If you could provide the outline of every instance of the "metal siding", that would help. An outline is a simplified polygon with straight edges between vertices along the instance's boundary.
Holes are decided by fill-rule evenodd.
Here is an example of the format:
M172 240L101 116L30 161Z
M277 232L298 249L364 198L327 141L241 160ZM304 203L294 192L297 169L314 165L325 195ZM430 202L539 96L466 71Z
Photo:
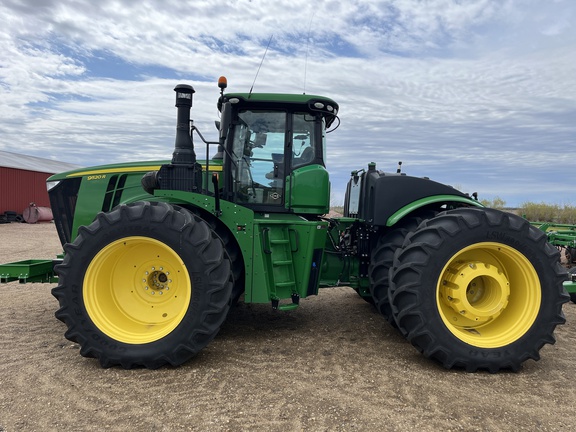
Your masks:
M75 169L80 167L80 166L68 163L27 155L8 152L0 150L0 167L4 167L35 172L50 173L48 174L58 173Z
M46 180L51 174L4 167L0 167L0 215L7 211L16 211L19 215L32 202L39 206L46 207L50 206L46 185Z

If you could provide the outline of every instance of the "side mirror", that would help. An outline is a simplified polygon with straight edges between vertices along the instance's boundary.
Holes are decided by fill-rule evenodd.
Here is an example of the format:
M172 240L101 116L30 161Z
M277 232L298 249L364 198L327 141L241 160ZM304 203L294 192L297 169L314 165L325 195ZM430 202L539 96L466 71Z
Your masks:
M267 138L267 134L265 133L259 132L261 133L256 133L255 141L254 146L255 147L261 148L265 146L266 144Z

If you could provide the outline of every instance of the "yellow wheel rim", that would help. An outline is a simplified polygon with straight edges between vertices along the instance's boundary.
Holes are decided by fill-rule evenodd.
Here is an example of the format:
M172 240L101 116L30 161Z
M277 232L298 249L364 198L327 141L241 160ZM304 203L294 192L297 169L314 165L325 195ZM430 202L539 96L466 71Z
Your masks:
M88 314L95 325L104 333L115 340L130 344L142 344L156 341L172 332L182 320L188 309L192 293L192 287L187 269L178 254L171 248L159 241L150 237L125 237L106 245L92 260L86 272L83 285L83 299Z
M437 287L437 304L440 315L447 328L458 338L464 342L480 348L496 348L508 345L522 337L533 325L538 314L541 302L541 287L537 272L527 258L512 247L498 243L486 242L474 244L463 249L452 257L442 271Z

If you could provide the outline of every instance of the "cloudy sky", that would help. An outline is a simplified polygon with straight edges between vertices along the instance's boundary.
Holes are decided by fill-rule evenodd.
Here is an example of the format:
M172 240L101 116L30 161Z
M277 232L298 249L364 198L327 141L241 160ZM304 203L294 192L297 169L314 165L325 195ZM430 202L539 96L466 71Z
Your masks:
M174 86L179 83L192 84L196 90L192 118L208 139L216 139L217 77L227 75L230 91L249 91L270 38L270 47L254 87L255 92L303 92L333 97L340 105L341 126L329 135L328 162L335 204L341 201L350 172L374 160L383 171L394 171L400 159L406 173L448 183L486 199L502 198L511 207L529 201L576 205L576 2L572 0L178 0L1 0L0 15L0 149L87 166L107 163L172 157L175 127Z

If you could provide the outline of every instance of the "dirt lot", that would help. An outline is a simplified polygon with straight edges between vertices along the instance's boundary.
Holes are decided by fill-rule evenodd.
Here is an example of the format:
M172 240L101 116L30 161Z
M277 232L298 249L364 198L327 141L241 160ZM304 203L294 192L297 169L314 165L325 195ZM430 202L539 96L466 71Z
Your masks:
M269 305L241 305L233 311L216 339L197 357L181 367L146 370L101 369L95 360L81 357L77 346L64 338L65 326L53 317L58 304L50 294L51 284L0 284L0 431L97 430L173 431L178 430L218 431L258 430L275 431L298 430L326 431L373 430L480 430L484 431L513 430L546 431L573 430L576 425L576 388L573 384L576 376L576 304L565 304L567 324L556 329L557 343L543 348L541 362L528 361L521 372L495 374L448 371L425 359L349 288L325 289L318 297L302 300L300 309L290 312L273 312ZM0 262L52 257L61 250L54 227L51 223L32 225L14 224L0 225Z

